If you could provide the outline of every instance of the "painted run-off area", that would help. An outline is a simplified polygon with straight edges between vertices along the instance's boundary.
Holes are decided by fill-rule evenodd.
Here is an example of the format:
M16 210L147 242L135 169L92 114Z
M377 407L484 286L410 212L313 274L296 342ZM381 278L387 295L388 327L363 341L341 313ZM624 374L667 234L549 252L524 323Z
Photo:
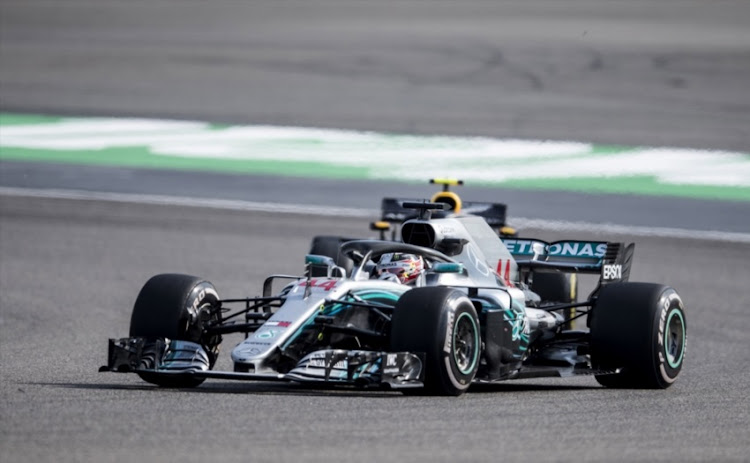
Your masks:
M429 177L456 177L475 185L536 189L674 196L742 201L750 201L750 154L744 153L666 148L605 146L574 142L493 139L484 137L421 136L274 126L230 126L191 121L108 118L78 118L0 113L0 159L119 166L143 168L201 170L235 173L342 179L382 179L421 183Z

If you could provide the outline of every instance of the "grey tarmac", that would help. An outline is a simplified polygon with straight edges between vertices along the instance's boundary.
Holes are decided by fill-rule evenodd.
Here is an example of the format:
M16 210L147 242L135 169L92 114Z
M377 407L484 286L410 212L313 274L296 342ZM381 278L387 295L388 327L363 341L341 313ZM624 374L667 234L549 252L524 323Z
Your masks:
M206 462L349 461L748 461L749 391L749 245L702 240L609 236L637 242L633 279L671 283L685 298L689 335L686 366L676 385L667 391L618 391L599 388L592 378L516 382L480 389L457 399L406 397L394 392L301 389L287 384L212 381L193 391L162 391L127 375L96 373L105 358L106 339L127 334L131 306L140 287L151 274L170 271L198 274L214 281L222 295L255 295L268 272L299 272L311 237L317 234L357 235L366 228L366 220L266 213L0 196L0 462L158 461ZM202 1L2 0L0 10L0 110L50 114L160 117L221 122L323 127L424 134L447 134L586 141L601 144L672 146L750 151L750 3L744 0L527 0L523 1L317 0ZM88 190L151 189L164 194L238 197L253 191L264 197L286 197L316 204L365 201L374 209L385 185L228 178L202 183L186 173L46 167L0 161L3 186L60 187ZM623 221L654 226L672 221L702 229L716 224L747 233L747 207L741 204L641 198L496 191L514 214L539 206L539 216L587 217L582 200L602 217L609 203ZM400 191L424 191L428 186L394 186ZM555 238L554 232L543 230L539 237ZM595 228L580 235L598 237Z

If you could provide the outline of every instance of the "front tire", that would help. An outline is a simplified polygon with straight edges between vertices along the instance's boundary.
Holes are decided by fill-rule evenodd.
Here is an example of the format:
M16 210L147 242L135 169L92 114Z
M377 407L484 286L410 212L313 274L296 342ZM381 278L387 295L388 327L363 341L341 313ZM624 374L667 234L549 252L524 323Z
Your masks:
M618 283L604 286L600 291L591 316L591 354L594 368L601 369L623 368L621 373L612 375L596 375L597 381L604 386L615 388L636 388L663 389L671 386L681 371L685 358L687 334L686 319L682 301L674 289L662 285L647 283Z
M160 274L149 279L140 292L136 300L131 317L130 330L130 337L163 338L188 341L201 344L208 355L212 368L216 360L221 337L217 335L209 337L203 336L203 324L220 316L217 305L220 297L211 283L200 278L188 275L174 274ZM202 383L205 379L166 376L155 373L138 372L139 376L145 381L164 387L195 387Z
M414 288L404 294L397 303L393 314L391 330L391 351L424 352L426 356L425 373L425 389L427 393L455 396L460 395L468 389L476 374L479 364L481 343L480 326L475 307L469 299L461 292L451 288L439 287Z

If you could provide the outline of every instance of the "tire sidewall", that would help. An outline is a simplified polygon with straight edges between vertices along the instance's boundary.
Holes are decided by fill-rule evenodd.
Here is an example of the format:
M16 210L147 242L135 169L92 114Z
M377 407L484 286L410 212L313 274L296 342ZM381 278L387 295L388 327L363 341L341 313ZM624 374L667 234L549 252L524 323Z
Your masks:
M673 288L659 284L624 282L604 286L600 291L591 316L591 357L594 368L602 370L622 369L617 374L597 375L597 379L603 386L619 388L656 388L663 389L671 386L677 378L685 361L687 334L686 317L682 300ZM670 320L676 324L675 328L679 328L681 322L680 346L671 362L667 352L669 345L669 328Z
M670 288L660 295L655 313L653 336L653 351L652 355L656 377L662 387L670 385L675 381L683 366L687 347L686 323L683 303L677 292ZM673 365L669 360L667 349L668 335L667 331L669 324L673 320L682 324L682 330L681 349Z
M201 311L217 303L219 299L219 295L214 287L210 282L202 281L196 285L188 295L184 303L184 311L180 321L182 325L180 329L181 333L185 336L185 340L199 343L203 342L202 335Z
M453 294L444 304L440 323L438 327L439 341L436 346L440 350L435 354L440 363L439 367L442 382L451 389L461 392L468 389L476 374L479 363L481 338L479 321L474 306L466 296ZM468 326L473 335L472 359L467 370L461 371L456 360L456 333L461 325Z

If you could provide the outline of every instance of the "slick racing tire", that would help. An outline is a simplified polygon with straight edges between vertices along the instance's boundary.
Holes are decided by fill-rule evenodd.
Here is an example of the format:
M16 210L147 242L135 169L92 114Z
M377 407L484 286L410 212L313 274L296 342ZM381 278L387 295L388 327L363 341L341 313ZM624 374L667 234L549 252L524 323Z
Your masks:
M531 290L539 295L543 301L547 301L564 304L577 302L578 284L577 275L573 273L556 273L540 272L533 275L533 281L531 285ZM565 310L564 315L567 320L577 315L575 308ZM565 324L565 329L571 329L573 322L569 322Z
M330 257L333 259L337 266L344 268L348 276L350 274L354 264L353 260L341 253L340 252L340 245L352 239L334 236L317 236L313 238L309 254L320 255ZM326 276L324 275L312 275L313 277L318 276Z
M221 317L217 307L219 296L211 283L195 276L176 274L160 274L149 279L138 295L132 313L130 327L130 337L160 338L188 341L201 344L208 355L211 368L216 360L221 337L217 335L209 337L203 336L203 323ZM156 373L139 373L139 377L146 381L164 387L196 387L205 380L201 378L170 377Z
M687 334L686 319L682 301L674 289L661 285L649 283L616 283L602 287L591 313L591 353L593 367L600 370L623 369L619 374L596 375L597 381L604 386L615 388L632 388L663 389L672 385L681 371L685 358Z
M430 394L456 396L465 392L469 387L476 374L480 359L481 344L480 325L474 305L462 292L447 287L425 287L410 290L399 299L393 313L391 329L391 351L399 352L425 353L425 392Z

